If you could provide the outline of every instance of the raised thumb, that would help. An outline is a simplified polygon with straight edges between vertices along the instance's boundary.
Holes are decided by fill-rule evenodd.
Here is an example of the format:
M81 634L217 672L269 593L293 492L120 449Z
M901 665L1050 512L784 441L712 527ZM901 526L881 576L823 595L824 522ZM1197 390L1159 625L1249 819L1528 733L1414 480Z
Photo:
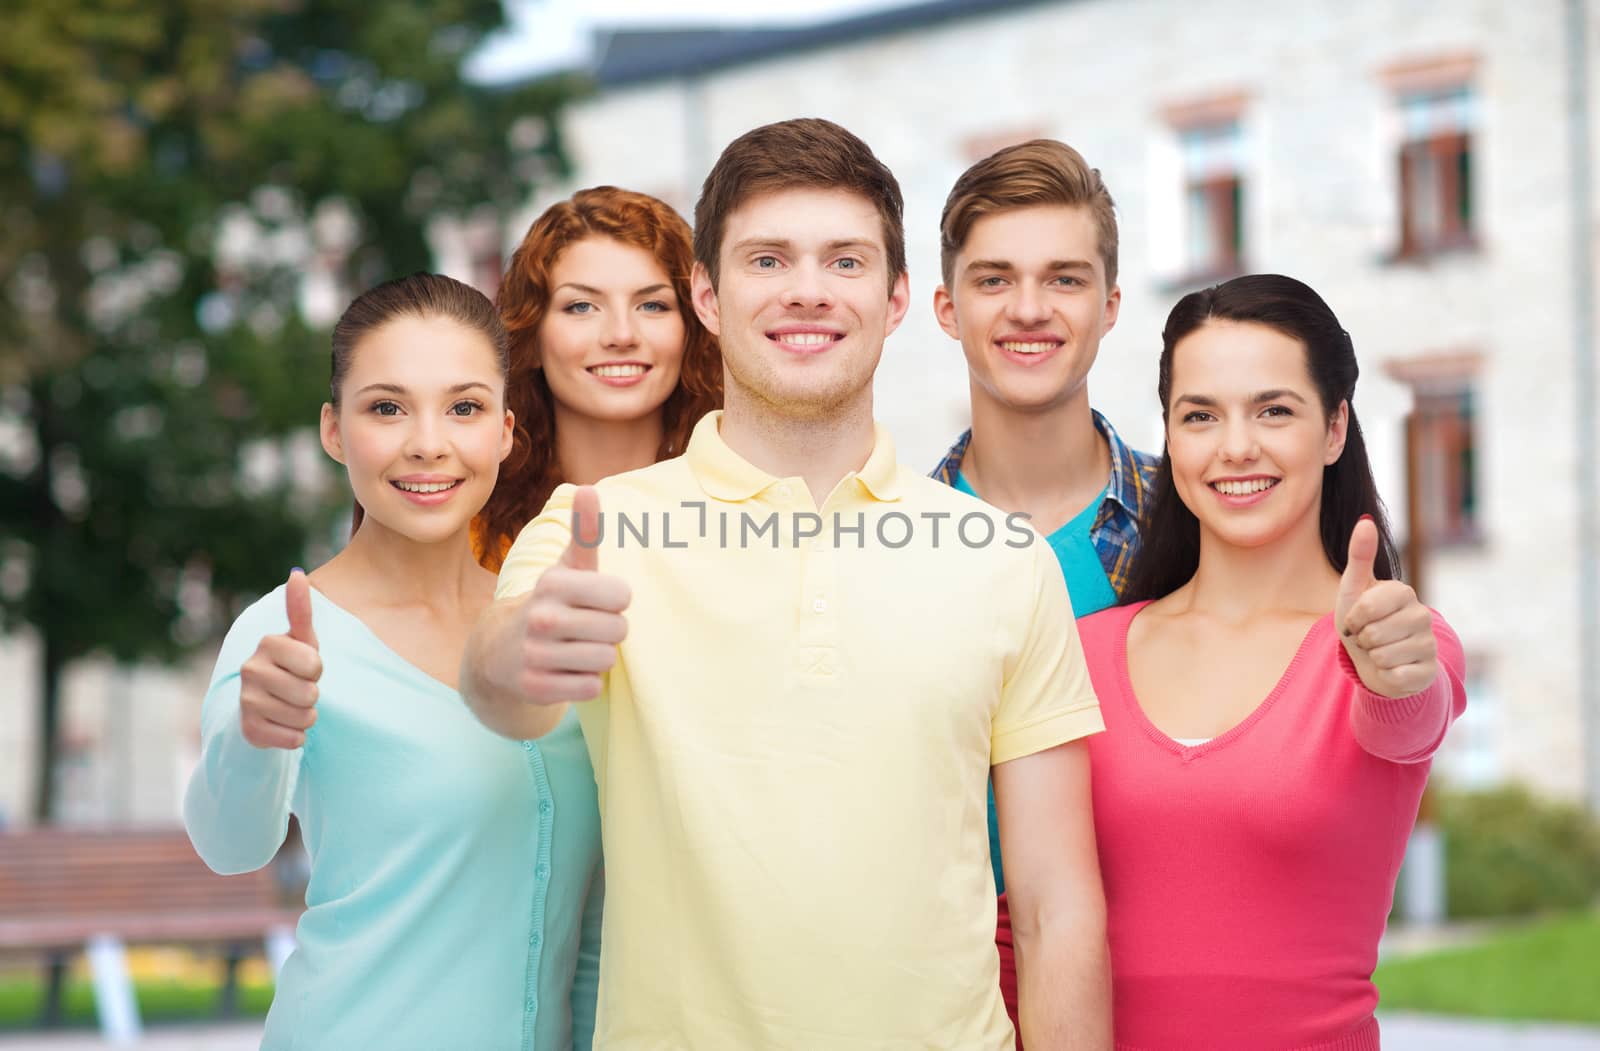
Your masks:
M1347 608L1376 582L1374 567L1379 545L1378 529L1370 516L1364 514L1355 525L1349 542L1347 564L1341 577L1339 596L1339 603L1341 612Z
M574 495L571 520L572 538L563 556L563 562L570 568L593 571L598 571L598 548L603 535L603 530L598 492L593 486L582 486L577 489Z
M291 572L286 585L286 608L289 625L289 637L313 647L317 647L317 639L312 626L312 609L309 583L303 570L297 568Z

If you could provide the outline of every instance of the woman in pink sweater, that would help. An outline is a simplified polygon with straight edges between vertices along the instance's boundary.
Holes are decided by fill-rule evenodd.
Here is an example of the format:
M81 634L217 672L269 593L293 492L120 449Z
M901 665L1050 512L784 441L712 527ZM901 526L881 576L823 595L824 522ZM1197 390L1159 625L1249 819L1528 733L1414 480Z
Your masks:
M1118 1049L1224 1048L1233 1051L1363 1051L1380 1047L1371 975L1397 875L1433 754L1464 702L1462 649L1456 635L1396 577L1397 562L1352 404L1358 369L1349 336L1314 290L1287 277L1254 274L1184 297L1168 317L1158 377L1167 439L1134 573L1130 603L1086 618L1079 627L1108 731L1090 740L1096 826L1108 908Z

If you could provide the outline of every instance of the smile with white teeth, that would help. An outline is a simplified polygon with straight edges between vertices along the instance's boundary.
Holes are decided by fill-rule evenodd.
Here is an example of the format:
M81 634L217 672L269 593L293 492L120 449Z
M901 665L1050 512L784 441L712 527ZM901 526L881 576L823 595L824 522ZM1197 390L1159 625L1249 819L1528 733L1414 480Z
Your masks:
M1259 478L1241 481L1218 481L1210 483L1211 487L1223 495L1244 496L1264 491L1277 484L1278 480L1270 478Z
M1003 342L999 345L1006 351L1027 355L1039 354L1055 348L1059 344L1053 342Z
M441 492L452 488L459 484L459 481L428 483L409 482L396 480L392 484L404 491L424 494Z
M806 347L819 346L831 343L835 341L834 335L827 333L784 333L774 337L780 341L795 346Z
M640 376L649 370L649 366L638 364L618 364L614 365L599 365L591 367L587 370L596 376L612 378Z

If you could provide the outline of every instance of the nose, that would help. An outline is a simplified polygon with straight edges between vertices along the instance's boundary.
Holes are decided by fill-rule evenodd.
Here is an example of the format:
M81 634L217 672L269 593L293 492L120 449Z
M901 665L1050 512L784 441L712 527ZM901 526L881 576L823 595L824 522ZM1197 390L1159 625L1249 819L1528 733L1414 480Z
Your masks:
M1037 285L1030 281L1019 281L1008 301L1008 317L1015 323L1026 326L1040 325L1049 318L1050 311Z
M783 294L785 306L802 310L823 310L833 306L834 298L820 265L809 260L798 264L791 269Z
M1259 440L1251 420L1236 416L1225 423L1220 455L1223 460L1232 463L1249 463L1258 458L1260 450Z
M612 310L607 314L602 334L602 345L608 349L628 349L637 345L638 339L636 320L631 309Z
M441 459L447 455L447 443L443 422L430 414L422 414L415 417L407 432L404 452L407 458L414 461L431 461Z

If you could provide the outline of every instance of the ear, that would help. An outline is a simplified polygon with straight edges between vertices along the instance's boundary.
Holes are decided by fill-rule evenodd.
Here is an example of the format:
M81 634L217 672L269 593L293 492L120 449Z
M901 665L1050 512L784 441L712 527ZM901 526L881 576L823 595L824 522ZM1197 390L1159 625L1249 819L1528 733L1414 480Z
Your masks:
M1330 419L1326 437L1325 466L1336 463L1342 454L1348 436L1349 406L1347 400L1342 400Z
M514 414L510 409L506 409L504 415L501 451L499 459L502 463L509 456L514 444L514 425L515 419Z
M885 332L885 337L894 332L902 322L909 308L910 301L909 274L903 270L896 278L889 291L889 312Z
M338 413L330 403L324 403L321 410L319 430L322 447L331 458L342 465L346 463L342 446L342 438L338 424Z
M954 298L942 283L934 289L933 303L936 320L942 330L953 339L960 341L961 337Z
M707 270L698 260L693 267L691 275L691 298L694 309L702 324L714 335L720 338L722 334L720 330L720 313L716 289Z
M1103 324L1101 336L1108 334L1114 327L1120 314L1121 293L1120 286L1112 286L1107 296L1103 313Z

